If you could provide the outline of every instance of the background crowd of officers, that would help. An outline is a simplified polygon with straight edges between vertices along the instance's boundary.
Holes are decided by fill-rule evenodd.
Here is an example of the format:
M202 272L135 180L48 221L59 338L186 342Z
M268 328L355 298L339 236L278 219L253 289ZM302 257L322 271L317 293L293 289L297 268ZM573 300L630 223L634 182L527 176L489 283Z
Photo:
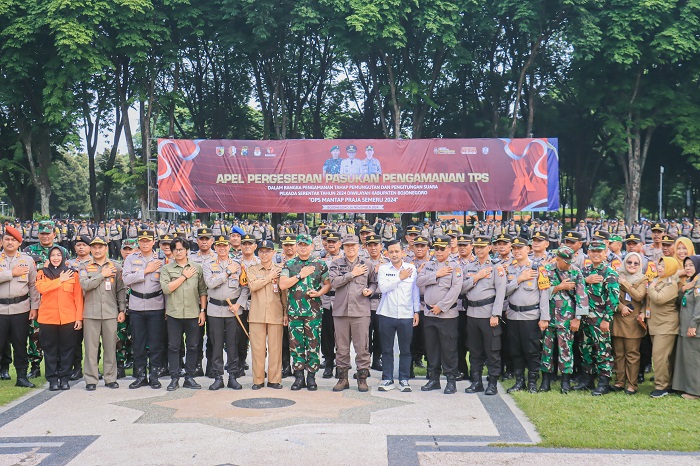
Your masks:
M623 220L584 222L565 232L556 220L508 221L475 221L463 229L455 220L402 226L396 219L328 222L317 227L314 236L304 221L286 221L275 227L264 221L216 221L209 226L196 222L84 221L3 224L0 263L0 378L9 379L9 362L14 361L18 386L33 387L29 379L40 376L42 357L51 390L69 389L68 381L85 377L87 390L95 390L100 378L111 389L132 365L135 387L161 388L160 377L171 377L167 390L178 390L181 377L186 388L201 388L194 377L205 376L215 379L209 389L242 388L238 380L249 368L246 362L250 348L254 388L281 388L282 377L295 376L291 389L317 390L316 373L339 379L333 391L349 389L353 345L358 389L367 392L370 369L383 373L378 390L394 390L394 338L399 339L399 390L409 391L415 367L428 367L424 391L441 389L441 375L446 381L444 393L455 393L458 380L470 380L465 392L496 394L498 378L516 380L508 391L550 391L552 382L560 377L562 392L590 389L594 396L620 390L632 396L654 363L654 398L676 391L693 400L700 394L700 364L697 329L700 325L700 260L694 251L700 246L700 221L637 222L627 226ZM104 375L97 370L101 356ZM486 388L481 379L486 366Z

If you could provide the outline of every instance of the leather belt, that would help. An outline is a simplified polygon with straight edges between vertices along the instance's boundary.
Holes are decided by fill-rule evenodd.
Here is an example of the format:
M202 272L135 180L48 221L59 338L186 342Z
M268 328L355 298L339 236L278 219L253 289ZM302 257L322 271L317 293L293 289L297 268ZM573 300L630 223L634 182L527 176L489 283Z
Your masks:
M467 299L465 294L460 294L458 297L458 299L465 301Z
M218 300L210 297L208 300L211 303L217 306L219 306L228 307L228 303L224 300ZM237 297L233 298L228 298L230 299L232 303L239 298Z
M535 304L526 306L518 306L509 303L509 305L510 309L516 312L525 312L539 309L539 304Z
M496 298L495 295L493 296L482 300L474 301L467 300L467 302L468 306L473 307L479 307L494 303Z
M375 293L370 296L370 299L381 299L382 295L382 293Z
M162 290L158 290L157 292L149 293L142 293L135 291L132 288L131 293L131 295L141 299L149 299L157 297L162 295L163 294Z
M29 294L25 294L25 295L17 297L0 299L0 305L9 305L21 303L29 298Z
M335 291L330 291L326 293L325 296L332 297L336 296L335 295Z

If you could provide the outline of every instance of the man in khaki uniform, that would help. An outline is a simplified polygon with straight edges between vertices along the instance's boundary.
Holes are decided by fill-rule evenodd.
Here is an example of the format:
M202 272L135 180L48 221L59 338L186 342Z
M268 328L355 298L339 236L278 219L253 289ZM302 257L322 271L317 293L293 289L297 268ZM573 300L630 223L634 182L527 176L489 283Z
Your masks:
M85 367L84 374L87 391L94 391L99 378L98 369L98 363L100 336L102 336L104 381L106 387L115 389L119 387L117 381L116 347L117 337L117 323L125 321L126 289L122 277L121 265L107 259L108 243L104 238L98 236L90 242L92 260L81 267L79 274L81 287L84 293L84 304L83 319L85 350ZM151 387L160 389L160 384L154 385L157 380L152 373L151 378Z
M268 365L267 369L268 377L268 387L281 390L282 368L282 348L283 334L288 323L288 319L286 311L287 299L287 293L280 292L278 281L281 273L282 267L273 263L274 244L271 240L261 241L258 248L260 263L250 266L247 271L251 295L250 308L248 318L250 330L250 339L252 360L253 382L252 388L256 390L264 387L265 359L267 349Z

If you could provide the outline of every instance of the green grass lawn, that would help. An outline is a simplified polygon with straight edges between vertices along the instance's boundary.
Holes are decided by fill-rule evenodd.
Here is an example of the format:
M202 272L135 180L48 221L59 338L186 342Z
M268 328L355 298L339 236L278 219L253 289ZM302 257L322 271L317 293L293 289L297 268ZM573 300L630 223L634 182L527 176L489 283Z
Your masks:
M37 389L32 389L17 387L15 387L16 377L14 366L11 365L9 370L12 380L6 381L4 380L0 381L0 406L5 405ZM47 381L41 376L40 378L29 380L39 387Z
M652 374L647 374L646 381L641 384L636 395L628 396L621 392L594 398L589 392L572 392L567 395L560 394L558 383L552 385L552 391L547 393L530 394L524 391L511 394L517 404L534 424L542 439L541 447L612 449L670 450L687 451L700 451L700 402L683 399L675 394L654 400L649 396L654 384L648 380ZM504 389L513 386L513 380L504 382Z

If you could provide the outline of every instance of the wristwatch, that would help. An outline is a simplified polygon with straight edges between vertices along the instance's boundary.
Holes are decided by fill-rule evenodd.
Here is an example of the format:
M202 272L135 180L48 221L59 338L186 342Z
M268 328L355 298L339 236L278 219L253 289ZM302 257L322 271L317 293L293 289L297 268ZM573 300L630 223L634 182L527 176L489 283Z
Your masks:
M302 278L300 274L296 274L295 277L299 282L301 279Z

